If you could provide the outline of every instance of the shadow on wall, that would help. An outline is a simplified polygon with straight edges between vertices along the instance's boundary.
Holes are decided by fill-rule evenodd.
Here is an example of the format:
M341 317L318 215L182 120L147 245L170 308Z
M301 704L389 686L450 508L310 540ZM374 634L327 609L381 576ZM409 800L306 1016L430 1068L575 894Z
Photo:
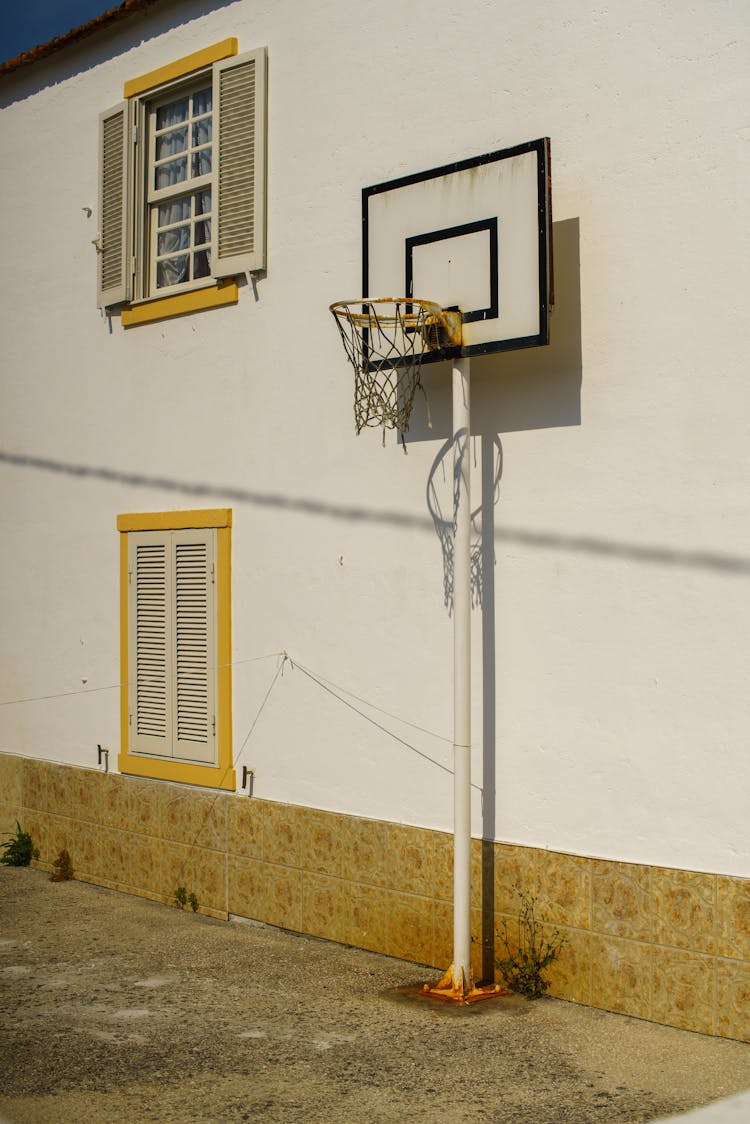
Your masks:
M575 218L553 224L555 284L555 304L551 319L549 346L499 353L473 358L471 366L472 408L472 434L494 437L498 433L579 425L581 420L582 355L579 229L579 220ZM442 438L450 439L452 419L451 377L448 363L439 363L423 368L423 379L432 417L432 429L428 426L426 413L417 398L406 443Z

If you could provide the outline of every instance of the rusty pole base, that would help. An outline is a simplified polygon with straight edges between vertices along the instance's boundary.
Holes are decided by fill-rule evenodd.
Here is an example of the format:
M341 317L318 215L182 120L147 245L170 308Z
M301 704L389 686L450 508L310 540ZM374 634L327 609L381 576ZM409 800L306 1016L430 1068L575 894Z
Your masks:
M471 976L467 981L462 968L457 974L452 964L437 984L433 986L424 983L422 993L425 997L436 998L461 1005L468 1004L509 994L507 990L496 984L477 988Z

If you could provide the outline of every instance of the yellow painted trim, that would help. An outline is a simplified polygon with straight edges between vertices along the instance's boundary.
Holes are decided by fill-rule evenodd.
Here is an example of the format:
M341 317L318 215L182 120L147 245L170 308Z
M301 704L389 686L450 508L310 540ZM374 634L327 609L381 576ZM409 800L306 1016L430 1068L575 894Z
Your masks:
M232 719L231 555L232 509L208 509L206 510L125 514L117 517L118 531L122 532L120 540L120 649L121 671L121 750L118 756L118 769L124 774L197 785L236 792L236 772L233 766ZM178 530L197 527L217 528L216 576L217 584L217 759L217 765L203 765L129 753L128 633L128 531L151 530Z
M122 309L121 322L124 327L129 327L158 320L187 314L208 309L237 303L239 298L239 289L236 281L229 281L192 291L150 300Z
M232 526L232 509L222 508L218 509L184 510L165 512L152 512L123 514L117 516L117 530L123 532L157 530L176 530L200 528L224 528ZM127 553L125 560L127 578Z
M210 65L219 60L236 55L238 51L238 39L228 38L128 81L124 85L124 98L130 98L187 75L192 72Z

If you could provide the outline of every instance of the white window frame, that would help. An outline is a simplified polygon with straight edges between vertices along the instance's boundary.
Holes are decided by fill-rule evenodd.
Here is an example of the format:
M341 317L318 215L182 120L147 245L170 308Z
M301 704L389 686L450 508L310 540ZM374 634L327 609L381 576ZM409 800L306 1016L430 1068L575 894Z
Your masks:
M206 65L203 51L125 85L126 94L134 84L137 91L100 116L100 209L98 303L104 309L173 297L211 287L248 272L258 272L266 269L267 50L263 48L241 54L232 53ZM210 177L212 196L211 276L156 289L151 262L153 253L150 208L157 198L147 181L150 167L148 117L151 107L209 80L212 86L212 169ZM165 79L164 72L177 71Z

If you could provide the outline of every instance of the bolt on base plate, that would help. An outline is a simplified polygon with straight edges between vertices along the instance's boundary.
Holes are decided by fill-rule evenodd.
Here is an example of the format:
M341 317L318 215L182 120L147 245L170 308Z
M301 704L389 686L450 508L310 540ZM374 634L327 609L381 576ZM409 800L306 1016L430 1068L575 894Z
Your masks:
M452 964L435 986L424 984L422 994L426 997L436 998L459 1004L468 1004L491 998L495 998L509 994L507 990L496 984L480 987L476 986L471 975L467 981L463 969L456 971Z

